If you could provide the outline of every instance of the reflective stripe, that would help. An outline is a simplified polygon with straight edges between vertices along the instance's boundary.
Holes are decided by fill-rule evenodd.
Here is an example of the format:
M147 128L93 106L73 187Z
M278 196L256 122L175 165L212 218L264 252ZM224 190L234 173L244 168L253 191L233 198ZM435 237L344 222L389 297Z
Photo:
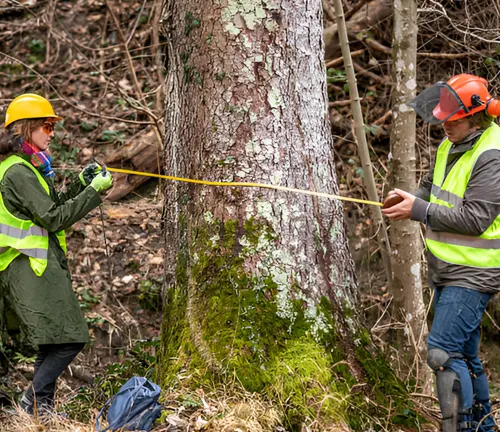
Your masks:
M21 254L29 257L30 265L36 276L42 276L47 267L48 259L49 235L47 230L34 224L33 221L21 219L10 213L3 201L1 190L0 193L0 272L5 270L14 259ZM4 160L0 164L0 183L3 179L5 174L9 168L16 164L22 164L29 168L36 176L46 193L50 196L50 188L46 181L32 165L20 157L13 155ZM63 230L56 233L59 243L66 253L66 242Z
M434 232L428 227L426 231L426 238L432 240L440 242L453 245L470 247L480 249L500 249L500 239L487 239L483 238L452 233L442 232Z
M41 227L36 225L32 225L27 229L16 228L9 225L4 224L0 224L0 234L6 235L18 239L23 239L29 236L35 236L48 237L48 231Z
M431 192L435 197L452 205L455 206L462 202L463 198L460 197L452 192L441 189L440 187L434 184L433 183Z
M47 260L48 256L48 251L45 249L36 248L33 248L29 249L18 249L19 251L20 252L32 258Z

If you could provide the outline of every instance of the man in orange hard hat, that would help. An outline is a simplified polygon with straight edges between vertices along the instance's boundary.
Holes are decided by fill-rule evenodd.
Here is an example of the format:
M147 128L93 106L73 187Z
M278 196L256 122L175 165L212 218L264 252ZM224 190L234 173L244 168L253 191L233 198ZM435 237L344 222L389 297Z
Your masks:
M500 101L493 99L488 90L488 83L484 78L461 73L445 82L439 82L424 91L409 104L427 123L443 125L446 137L437 150L434 166L423 180L420 189L413 195L398 189L390 192L401 197L400 203L383 210L384 214L393 220L410 219L425 223L428 255L429 283L435 289L434 306L435 310L434 319L428 339L427 363L435 371L437 392L443 419L442 432L470 431L491 432L494 427L487 378L478 355L481 319L491 297L500 290L500 127L493 122L493 117L500 116Z

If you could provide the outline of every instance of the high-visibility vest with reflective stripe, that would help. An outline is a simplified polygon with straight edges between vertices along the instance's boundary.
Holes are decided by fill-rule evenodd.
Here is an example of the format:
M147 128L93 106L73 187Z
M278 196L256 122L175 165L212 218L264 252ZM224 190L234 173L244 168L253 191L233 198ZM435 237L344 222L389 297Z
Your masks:
M29 257L31 267L37 276L41 276L44 272L47 266L48 251L49 243L49 234L47 230L35 224L30 220L21 219L15 216L6 209L0 189L0 271L5 270L12 261L22 253ZM46 193L50 196L50 190L45 180L41 175L31 164L20 157L14 155L9 157L0 163L0 182L2 181L7 170L14 165L21 163L30 168L35 174ZM66 252L66 240L64 231L59 231L56 234L62 249Z
M461 205L473 168L478 158L483 152L493 149L500 149L500 127L493 123L481 136L472 149L464 153L455 164L445 178L447 160L452 144L448 139L441 144L437 151L430 202L452 208ZM449 263L467 266L485 268L500 268L500 214L480 236L472 236L443 232L434 232L428 227L426 233L426 244L429 251L438 258ZM500 185L492 185L492 187L500 187Z

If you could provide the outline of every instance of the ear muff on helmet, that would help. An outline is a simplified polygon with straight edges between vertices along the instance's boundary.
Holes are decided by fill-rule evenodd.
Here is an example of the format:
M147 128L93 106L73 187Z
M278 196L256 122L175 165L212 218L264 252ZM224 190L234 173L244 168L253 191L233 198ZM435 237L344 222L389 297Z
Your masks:
M499 117L500 115L500 100L495 99L491 99L487 102L486 107L486 113L491 116L495 117Z

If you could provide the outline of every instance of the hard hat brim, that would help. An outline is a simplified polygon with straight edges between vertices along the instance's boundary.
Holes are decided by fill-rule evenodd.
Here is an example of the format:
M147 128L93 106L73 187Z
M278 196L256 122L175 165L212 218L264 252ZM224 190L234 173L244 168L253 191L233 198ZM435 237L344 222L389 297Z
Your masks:
M8 126L16 121L23 120L30 120L34 119L43 118L51 119L54 123L59 121L63 120L63 118L59 116L53 115L55 116L49 115L48 116L40 117L26 117L22 119L14 120L4 123L4 128L7 128Z

